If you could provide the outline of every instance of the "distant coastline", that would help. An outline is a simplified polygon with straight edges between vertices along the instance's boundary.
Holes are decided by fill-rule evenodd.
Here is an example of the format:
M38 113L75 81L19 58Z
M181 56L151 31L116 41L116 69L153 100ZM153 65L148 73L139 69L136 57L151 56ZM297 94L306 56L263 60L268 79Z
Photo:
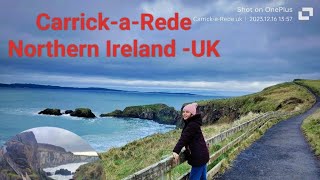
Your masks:
M199 94L187 93L182 93L164 92L150 92L134 91L130 91L113 89L105 88L89 87L85 88L75 87L68 87L58 86L48 85L32 84L18 83L8 84L0 83L0 89L1 87L10 88L23 88L42 89L54 89L73 90L81 90L98 91L117 92L126 92L135 93L154 94L167 94L182 95L201 96L203 96Z

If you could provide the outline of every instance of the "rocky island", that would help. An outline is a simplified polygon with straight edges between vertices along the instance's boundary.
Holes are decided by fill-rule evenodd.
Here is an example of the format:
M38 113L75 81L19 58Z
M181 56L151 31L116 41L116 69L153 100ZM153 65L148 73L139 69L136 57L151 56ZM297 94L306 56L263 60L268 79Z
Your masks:
M89 118L94 118L96 117L94 113L92 113L91 109L87 108L77 108L73 111L74 110L67 110L63 113L66 114L70 114L70 116L78 117ZM59 116L63 114L60 109L51 108L47 108L43 110L37 113L39 114L50 115L54 115Z
M170 107L165 104L150 104L152 105L132 106L126 107L123 111L121 110L116 110L112 112L99 115L101 116L99 117L112 117L133 118L137 118L149 120L153 120L159 123L164 124L168 124L175 125L177 122L181 117L180 112L175 110L173 107Z
M60 109L55 109L47 108L43 110L38 113L39 114L50 115L54 115L58 116L62 115L62 114Z

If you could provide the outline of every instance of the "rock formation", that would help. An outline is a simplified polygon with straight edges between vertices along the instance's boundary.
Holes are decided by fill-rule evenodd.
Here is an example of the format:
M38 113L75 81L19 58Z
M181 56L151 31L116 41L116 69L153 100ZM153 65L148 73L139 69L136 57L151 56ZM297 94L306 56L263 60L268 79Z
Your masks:
M38 147L39 163L42 168L54 167L65 164L72 163L89 162L93 162L99 159L97 156L90 156L74 155L70 152L67 152L64 148L48 144L44 144L40 143L39 142Z
M94 118L96 117L92 112L90 109L86 108L77 108L76 110L69 114L72 116L80 117L89 118Z
M60 175L67 176L72 174L71 171L70 171L67 169L60 169L55 171L55 175Z
M73 112L73 110L67 110L63 113L68 114L69 114Z
M0 180L17 180L22 178L36 180L49 179L44 172L40 167L37 149L38 149L38 144L33 133L31 132L25 132L17 135L7 142L6 142L4 146L0 151Z
M46 109L39 112L38 114L52 115L56 115L57 116L62 115L62 112L61 114L60 109L56 109L46 108Z
M116 110L110 113L102 114L99 116L104 117L110 116L117 117L121 117L138 118L142 119L153 120L159 123L164 124L168 124L175 125L179 118L181 118L180 113L173 108L168 106L164 104L152 104L150 105L136 106L132 106L126 107L123 111L119 110Z
M74 110L67 110L63 113L66 114L70 114L70 116L80 117L87 118L95 118L96 116L92 113L91 109L87 108L78 108L73 111ZM46 108L38 113L38 114L51 115L55 115L57 116L62 115L61 110L59 109Z
M44 168L53 167L61 165L70 163L89 162L93 162L99 159L97 156L88 156L74 155L70 152L66 152L64 148L48 144L44 144L38 143L33 133L34 132L24 132L17 135L10 140L6 142L0 150L0 180L19 180L23 179L42 180L51 179L47 175L42 169Z

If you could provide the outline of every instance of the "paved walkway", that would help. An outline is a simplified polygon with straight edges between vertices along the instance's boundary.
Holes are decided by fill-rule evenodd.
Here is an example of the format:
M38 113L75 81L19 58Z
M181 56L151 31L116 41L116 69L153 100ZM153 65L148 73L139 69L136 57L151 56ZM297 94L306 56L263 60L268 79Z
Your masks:
M320 101L318 96L317 98L317 102L311 109L304 113L280 122L269 129L267 131L262 137L245 150L241 152L233 162L232 167L223 174L215 178L223 180L223 179L232 180L236 179L247 180L253 179L262 180L267 179L278 180L320 180L320 160L317 159L311 150L309 145L306 141L300 127L303 120L318 109L320 108Z

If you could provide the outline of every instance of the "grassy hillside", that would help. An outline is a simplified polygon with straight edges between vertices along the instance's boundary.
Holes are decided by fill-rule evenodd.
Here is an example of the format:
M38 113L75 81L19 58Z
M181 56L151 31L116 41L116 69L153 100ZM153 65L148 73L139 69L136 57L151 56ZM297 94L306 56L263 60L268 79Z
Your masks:
M235 112L236 115L241 115L242 119L234 120L238 118L230 117L226 114L220 114L220 118L208 125L203 127L203 131L206 138L208 138L242 122L252 118L260 113L271 111L288 111L297 110L302 112L311 107L315 100L313 96L304 88L291 82L288 82L269 87L260 92L248 95L233 98L214 100L200 101L198 102L206 116L204 119L207 120L215 117L215 113L228 112ZM132 142L120 148L113 148L106 152L99 154L102 161L105 172L108 179L121 179L139 170L171 155L172 150L180 136L181 130L174 130L164 134L155 134ZM219 112L215 110L220 109Z
M314 103L314 99L306 90L299 86L291 82L286 82L288 83L283 83L268 87L264 89L260 92L248 95L224 99L214 100L198 101L199 105L207 105L214 104L221 107L238 107L241 114L245 114L249 112L264 112L281 110L286 111L291 111L298 107L296 106L301 104L301 106L311 103Z
M302 128L302 129L304 132L306 137L310 144L316 155L320 157L320 109L315 112L315 113L311 115L303 121Z
M295 82L295 83L303 85L308 87L319 96L320 96L320 80L307 80L297 79L293 81Z
M260 112L277 111L284 111L288 112L294 110L305 109L311 106L308 105L315 103L314 97L304 88L292 82L288 82L279 84L266 88L260 92L243 96L236 97L216 100L212 100L198 101L199 109L203 115L203 122L206 124L213 124L217 122L224 122L228 123L233 121L241 116L245 115L249 112L260 113Z

